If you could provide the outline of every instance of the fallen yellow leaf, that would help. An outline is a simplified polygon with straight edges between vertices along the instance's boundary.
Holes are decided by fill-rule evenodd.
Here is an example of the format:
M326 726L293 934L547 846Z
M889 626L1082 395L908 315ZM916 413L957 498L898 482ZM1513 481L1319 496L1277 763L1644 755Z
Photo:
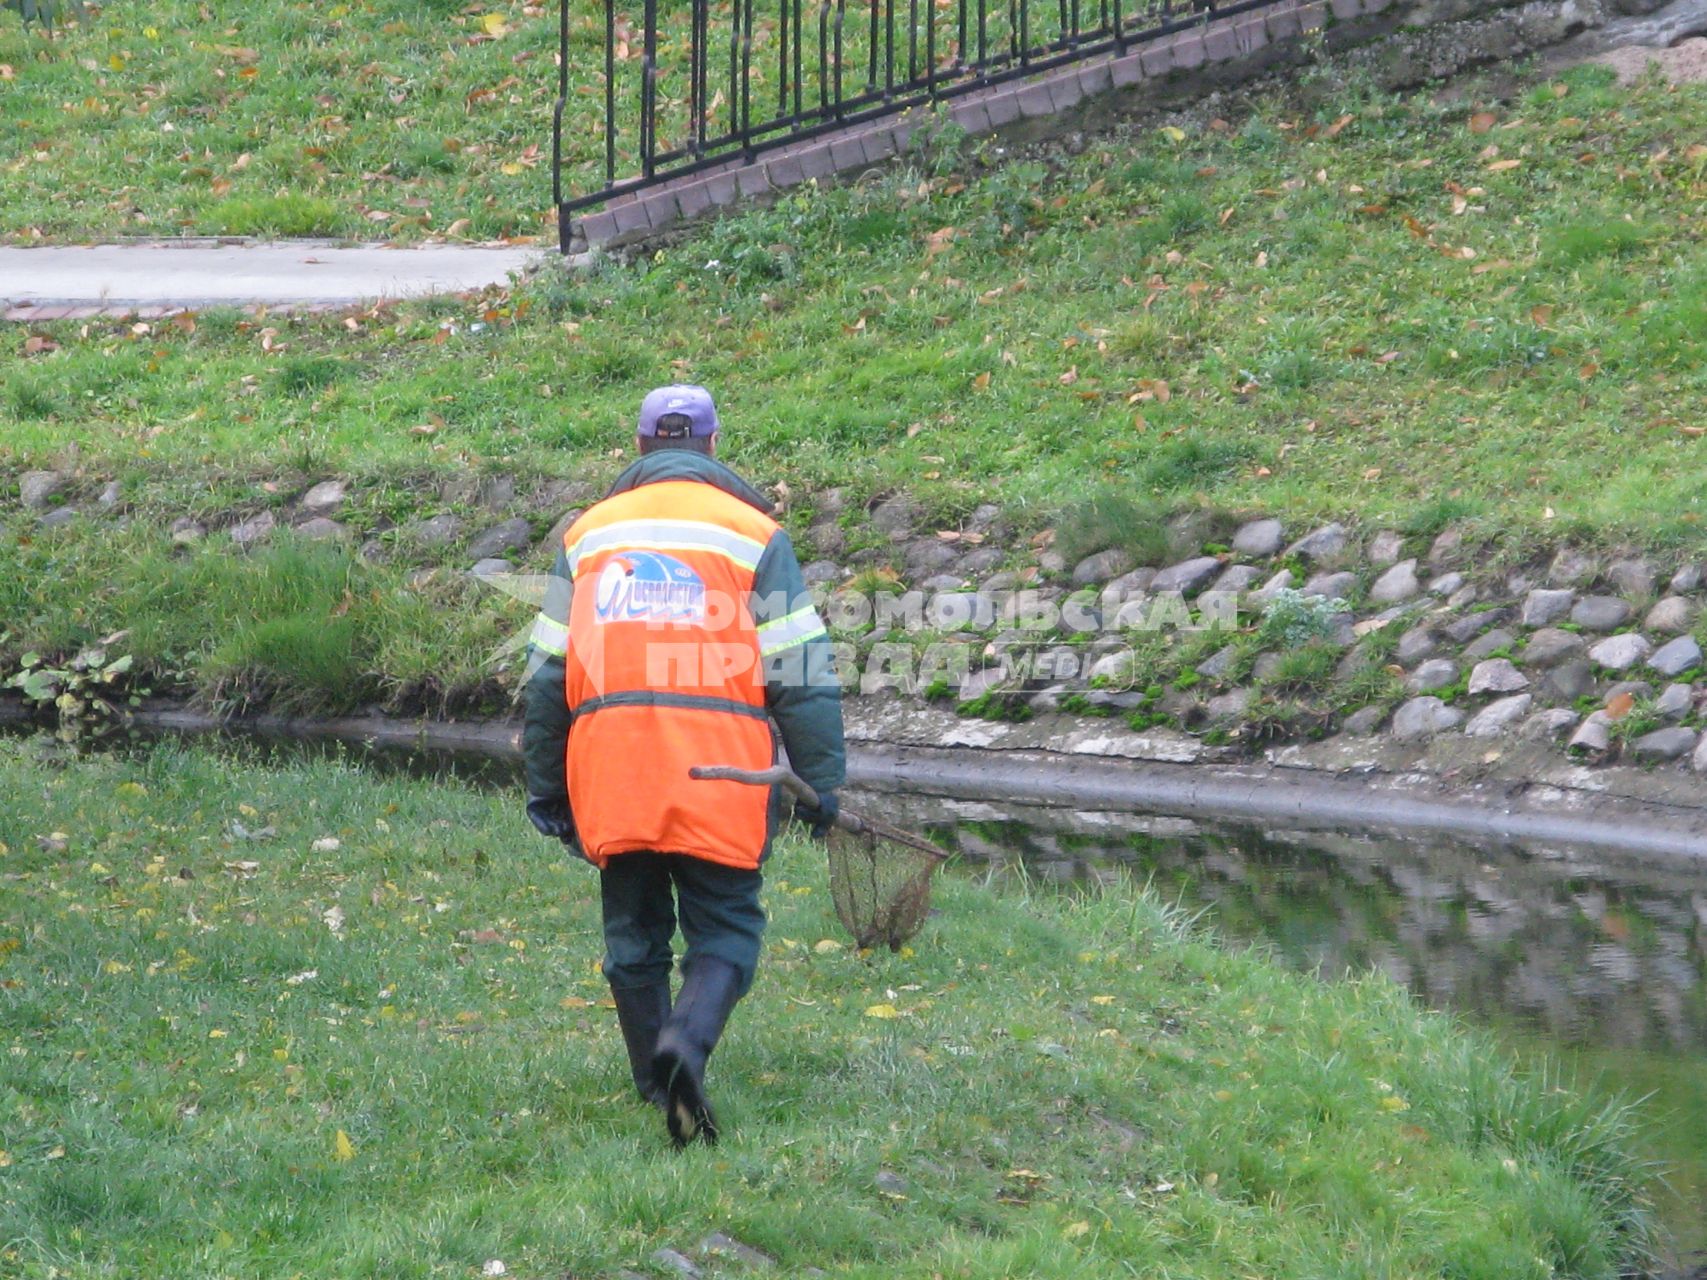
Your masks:
M884 1003L871 1006L865 1010L865 1016L878 1019L894 1019L900 1016L899 1011L891 1004Z
M340 1129L336 1131L334 1143L333 1158L336 1162L347 1162L356 1156L356 1148L344 1130Z

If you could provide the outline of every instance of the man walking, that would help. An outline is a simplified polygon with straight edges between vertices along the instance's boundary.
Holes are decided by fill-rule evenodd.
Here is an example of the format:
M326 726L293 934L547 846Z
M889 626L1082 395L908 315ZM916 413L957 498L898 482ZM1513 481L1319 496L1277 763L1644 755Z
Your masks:
M764 922L760 868L776 823L779 797L764 788L689 777L692 766L718 763L759 770L775 762L775 724L793 769L819 793L820 807L795 813L821 836L834 820L845 764L840 698L825 629L806 591L793 549L762 496L714 457L720 429L713 399L701 386L670 386L651 391L641 405L637 435L640 458L568 530L558 554L553 583L533 633L523 738L529 817L543 834L561 839L599 869L605 940L604 965L639 1095L663 1108L674 1143L716 1142L719 1128L704 1089L704 1068L732 1009L753 983ZM672 942L678 919L686 942L681 990L671 1002Z

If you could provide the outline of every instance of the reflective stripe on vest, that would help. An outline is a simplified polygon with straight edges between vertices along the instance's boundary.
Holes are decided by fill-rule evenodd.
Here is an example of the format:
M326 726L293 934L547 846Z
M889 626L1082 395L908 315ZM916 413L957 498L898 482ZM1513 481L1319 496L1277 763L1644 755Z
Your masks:
M530 644L536 649L550 656L561 658L566 655L569 633L567 625L552 618L542 612L536 618L533 630L530 636Z
M762 656L769 657L808 640L828 633L814 606L808 605L785 616L759 626L757 632Z
M590 531L576 542L567 544L567 557L571 574L575 573L581 558L601 551L635 549L658 551L708 551L723 555L742 568L754 570L764 550L764 543L706 522L668 519L639 519L618 522Z

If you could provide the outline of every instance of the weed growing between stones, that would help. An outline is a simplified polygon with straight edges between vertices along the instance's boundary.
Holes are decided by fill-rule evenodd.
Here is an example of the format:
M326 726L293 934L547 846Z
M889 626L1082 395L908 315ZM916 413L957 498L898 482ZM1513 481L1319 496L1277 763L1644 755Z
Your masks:
M1054 546L1067 561L1075 562L1093 553L1113 548L1127 551L1138 564L1156 564L1167 557L1168 547L1164 511L1148 499L1126 490L1104 487L1094 492L1083 501L1068 505L1056 516Z
M1346 611L1345 601L1316 595L1310 596L1297 589L1282 587L1264 606L1257 639L1265 646L1291 650L1330 639L1334 633L1336 616Z

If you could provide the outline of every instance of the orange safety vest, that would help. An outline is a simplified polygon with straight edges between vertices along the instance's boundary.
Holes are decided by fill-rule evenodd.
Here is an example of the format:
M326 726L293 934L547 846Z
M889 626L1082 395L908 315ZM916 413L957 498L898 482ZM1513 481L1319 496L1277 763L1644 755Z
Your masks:
M732 782L691 779L691 766L716 763L761 770L776 760L757 633L749 602L759 559L779 527L773 519L713 485L685 480L646 483L590 507L564 534L564 548L574 589L569 614L565 694L571 717L566 764L570 801L583 851L601 869L614 855L641 850L679 853L742 869L758 868L771 832L771 789Z

